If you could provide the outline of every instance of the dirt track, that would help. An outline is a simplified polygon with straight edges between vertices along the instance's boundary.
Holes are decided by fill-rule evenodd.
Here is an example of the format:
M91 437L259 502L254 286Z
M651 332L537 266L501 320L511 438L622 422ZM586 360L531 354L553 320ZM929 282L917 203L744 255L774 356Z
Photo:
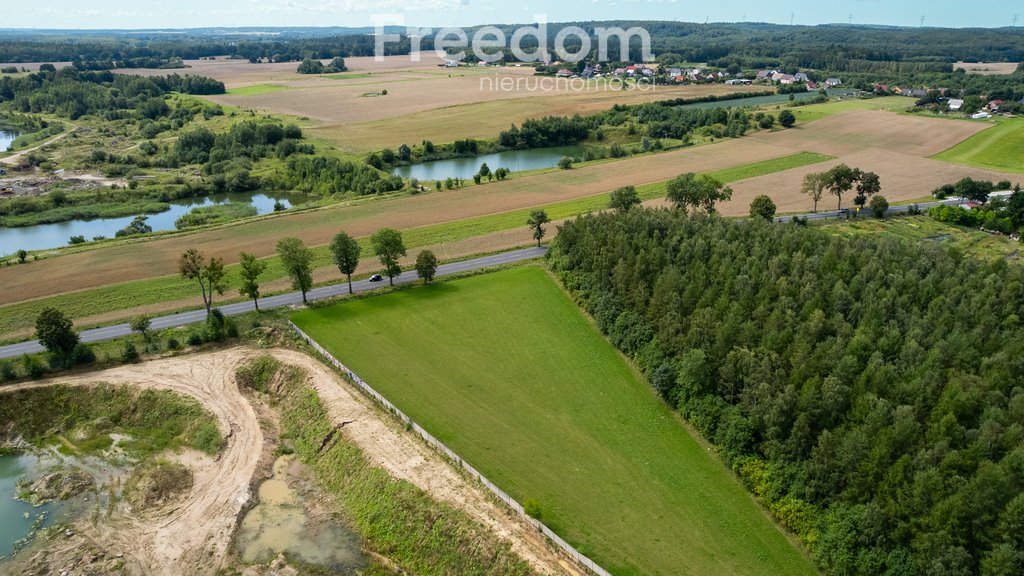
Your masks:
M58 384L88 386L98 382L127 385L145 389L165 389L197 398L217 419L228 442L218 458L184 456L194 473L194 485L189 495L169 510L159 510L136 517L119 512L93 529L91 537L105 548L122 552L129 572L139 574L211 574L223 566L238 513L249 498L249 484L261 456L264 440L257 414L233 381L235 369L249 358L268 351L239 347L222 351L156 360L77 376L58 378L3 388L0 393ZM283 362L303 368L309 376L309 384L316 389L335 423L349 422L343 430L346 439L361 448L368 459L394 476L414 484L441 501L449 503L491 529L542 574L579 574L550 550L531 525L497 505L482 488L459 475L442 458L382 413L322 364L307 355L277 348L268 352Z

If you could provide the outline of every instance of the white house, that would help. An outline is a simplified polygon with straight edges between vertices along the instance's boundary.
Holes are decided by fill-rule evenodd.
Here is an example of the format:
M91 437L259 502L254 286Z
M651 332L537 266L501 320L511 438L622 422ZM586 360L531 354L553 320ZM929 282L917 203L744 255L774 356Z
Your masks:
M964 103L963 99L949 99L948 103L948 107L950 111L960 111Z

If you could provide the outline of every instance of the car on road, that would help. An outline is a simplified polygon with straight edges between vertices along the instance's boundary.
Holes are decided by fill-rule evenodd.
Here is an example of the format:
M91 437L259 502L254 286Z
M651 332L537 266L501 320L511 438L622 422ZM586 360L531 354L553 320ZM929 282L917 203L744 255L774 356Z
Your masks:
M374 274L369 277L369 281L372 282L379 282L383 280L383 277L379 274Z
M838 209L837 215L840 217L846 217L848 218L851 214L850 210L847 208L843 208L839 210Z

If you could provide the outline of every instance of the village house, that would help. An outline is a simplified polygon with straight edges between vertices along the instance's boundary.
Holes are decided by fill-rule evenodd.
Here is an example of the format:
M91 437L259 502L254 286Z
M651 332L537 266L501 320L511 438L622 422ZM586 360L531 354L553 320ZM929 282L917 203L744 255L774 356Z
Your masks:
M948 100L948 107L950 111L960 111L964 103L963 99L952 99L952 98Z
M824 84L825 88L832 88L837 87L842 85L841 79L835 77L826 79Z

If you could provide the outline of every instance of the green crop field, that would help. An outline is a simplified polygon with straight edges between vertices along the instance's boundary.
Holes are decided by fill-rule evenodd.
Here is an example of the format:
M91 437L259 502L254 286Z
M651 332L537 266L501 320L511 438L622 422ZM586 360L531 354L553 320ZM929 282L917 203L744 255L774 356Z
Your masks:
M1024 120L1019 119L1003 120L932 158L940 160L982 168L1020 173L1024 173L1024 124Z
M844 112L855 110L873 110L902 111L913 105L915 100L900 96L887 96L862 99L850 98L818 104L790 108L796 117L798 124L807 123Z
M550 277L539 266L527 266L297 313L293 320L394 403L516 499L538 501L543 522L616 575L816 574L809 560L766 515L728 470L688 433L680 421L594 327Z
M229 96L251 96L274 93L282 91L288 90L287 86L272 84L258 84L242 87L229 89L226 94Z

